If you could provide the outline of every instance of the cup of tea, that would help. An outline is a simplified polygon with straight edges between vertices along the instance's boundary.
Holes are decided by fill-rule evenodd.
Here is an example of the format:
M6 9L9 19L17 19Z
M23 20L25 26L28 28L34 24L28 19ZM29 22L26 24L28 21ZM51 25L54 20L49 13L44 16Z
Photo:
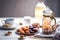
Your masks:
M0 21L3 23L1 24L12 24L10 25L14 24L14 19L8 19Z

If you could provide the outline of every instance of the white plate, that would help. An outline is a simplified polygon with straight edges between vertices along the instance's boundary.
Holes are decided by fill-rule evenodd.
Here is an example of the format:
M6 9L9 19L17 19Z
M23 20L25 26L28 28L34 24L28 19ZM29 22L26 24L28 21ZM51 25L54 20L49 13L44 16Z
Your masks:
M43 34L41 29L40 28L40 32L36 33L35 36L36 37L54 37L55 33L49 34Z
M3 29L15 29L17 26L17 24L14 24L10 27L4 27L2 26Z

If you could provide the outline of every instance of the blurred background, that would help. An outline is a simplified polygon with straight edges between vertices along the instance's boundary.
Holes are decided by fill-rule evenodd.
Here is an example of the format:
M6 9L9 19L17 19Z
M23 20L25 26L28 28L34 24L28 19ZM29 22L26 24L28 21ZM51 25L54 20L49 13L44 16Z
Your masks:
M0 17L17 17L30 16L34 17L35 11L35 7L37 2L41 2L41 1L45 3L45 5L49 6L51 10L55 11L54 12L54 14L56 17L60 17L60 0L0 0Z

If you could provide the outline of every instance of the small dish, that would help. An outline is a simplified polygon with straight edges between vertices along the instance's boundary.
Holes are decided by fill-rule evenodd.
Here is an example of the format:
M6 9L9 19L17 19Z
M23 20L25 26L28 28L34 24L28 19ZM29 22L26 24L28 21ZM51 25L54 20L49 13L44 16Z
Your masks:
M15 24L14 24L10 27L6 27L2 26L1 28L6 29L14 29L18 26Z

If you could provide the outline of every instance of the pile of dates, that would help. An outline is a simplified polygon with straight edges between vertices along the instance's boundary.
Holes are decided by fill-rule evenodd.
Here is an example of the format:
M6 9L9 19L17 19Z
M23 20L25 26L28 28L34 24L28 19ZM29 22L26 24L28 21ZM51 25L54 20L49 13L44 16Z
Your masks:
M22 27L17 29L17 33L18 31L19 33L24 35L27 34L28 35L32 33L36 33L39 29L39 27L41 27L39 23L33 23L32 25L26 26L22 26Z

